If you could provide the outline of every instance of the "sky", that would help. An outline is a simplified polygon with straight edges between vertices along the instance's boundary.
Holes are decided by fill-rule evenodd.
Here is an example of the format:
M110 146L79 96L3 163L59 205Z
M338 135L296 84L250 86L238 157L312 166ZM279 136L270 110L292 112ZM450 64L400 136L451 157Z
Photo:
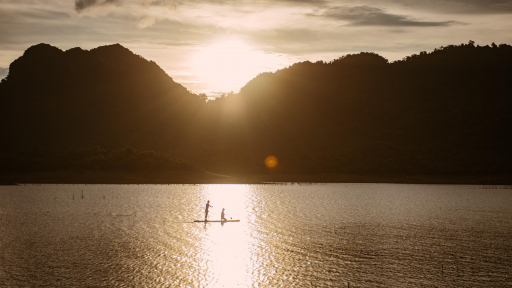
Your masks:
M0 79L8 74L9 64L22 55L28 47L41 43L47 43L64 50L76 47L87 49L118 43L149 60L153 60L176 81L195 93L206 93L209 97L232 91L236 92L259 73L272 72L302 61L330 61L344 55L362 52L375 52L393 62L406 56L448 45L457 45L473 40L477 45L512 44L512 0L256 0L7 0L0 0Z

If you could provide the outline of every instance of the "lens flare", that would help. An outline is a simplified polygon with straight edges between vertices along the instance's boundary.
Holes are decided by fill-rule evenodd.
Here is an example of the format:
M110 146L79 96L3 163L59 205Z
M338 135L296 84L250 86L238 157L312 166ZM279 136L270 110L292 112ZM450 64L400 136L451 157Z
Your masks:
M272 168L276 167L278 163L278 159L274 156L267 156L265 160L265 164L268 168Z

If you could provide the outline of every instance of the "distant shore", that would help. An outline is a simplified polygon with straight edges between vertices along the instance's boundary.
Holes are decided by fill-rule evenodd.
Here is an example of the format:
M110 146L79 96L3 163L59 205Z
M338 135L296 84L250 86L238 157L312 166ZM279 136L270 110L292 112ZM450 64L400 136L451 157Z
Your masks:
M0 185L31 184L218 184L222 183L241 184L253 184L293 182L298 183L393 183L416 184L469 184L492 185L512 185L512 175L507 174L495 175L401 175L379 174L366 175L360 174L343 174L339 173L319 174L250 174L224 175L207 172L203 173L197 172L150 171L138 172L92 171L59 171L53 172L22 174L6 174L0 175Z

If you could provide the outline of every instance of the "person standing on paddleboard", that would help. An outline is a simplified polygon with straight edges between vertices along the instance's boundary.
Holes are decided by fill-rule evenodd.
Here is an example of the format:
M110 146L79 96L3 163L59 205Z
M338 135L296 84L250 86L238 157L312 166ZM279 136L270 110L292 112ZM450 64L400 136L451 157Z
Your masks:
M224 213L225 215L224 210L225 210L223 207L221 214L221 221L227 221L227 218L226 220Z
M205 221L207 221L208 214L209 210L209 207L214 207L209 204L210 201L208 200L206 204L205 213Z

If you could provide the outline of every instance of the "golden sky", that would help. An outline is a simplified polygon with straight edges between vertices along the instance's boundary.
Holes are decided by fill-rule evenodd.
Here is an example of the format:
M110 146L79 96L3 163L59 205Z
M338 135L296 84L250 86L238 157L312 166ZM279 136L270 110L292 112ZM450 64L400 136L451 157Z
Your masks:
M89 49L104 45L119 43L136 53L159 64L173 79L193 92L213 95L224 92L237 91L258 73L277 70L299 61L329 61L349 53L376 52L392 61L413 54L452 44L458 45L473 40L479 45L512 43L512 0L332 0L165 0L0 0L0 78L6 77L10 63L21 55L28 47L40 43L47 43L65 50L75 47Z

